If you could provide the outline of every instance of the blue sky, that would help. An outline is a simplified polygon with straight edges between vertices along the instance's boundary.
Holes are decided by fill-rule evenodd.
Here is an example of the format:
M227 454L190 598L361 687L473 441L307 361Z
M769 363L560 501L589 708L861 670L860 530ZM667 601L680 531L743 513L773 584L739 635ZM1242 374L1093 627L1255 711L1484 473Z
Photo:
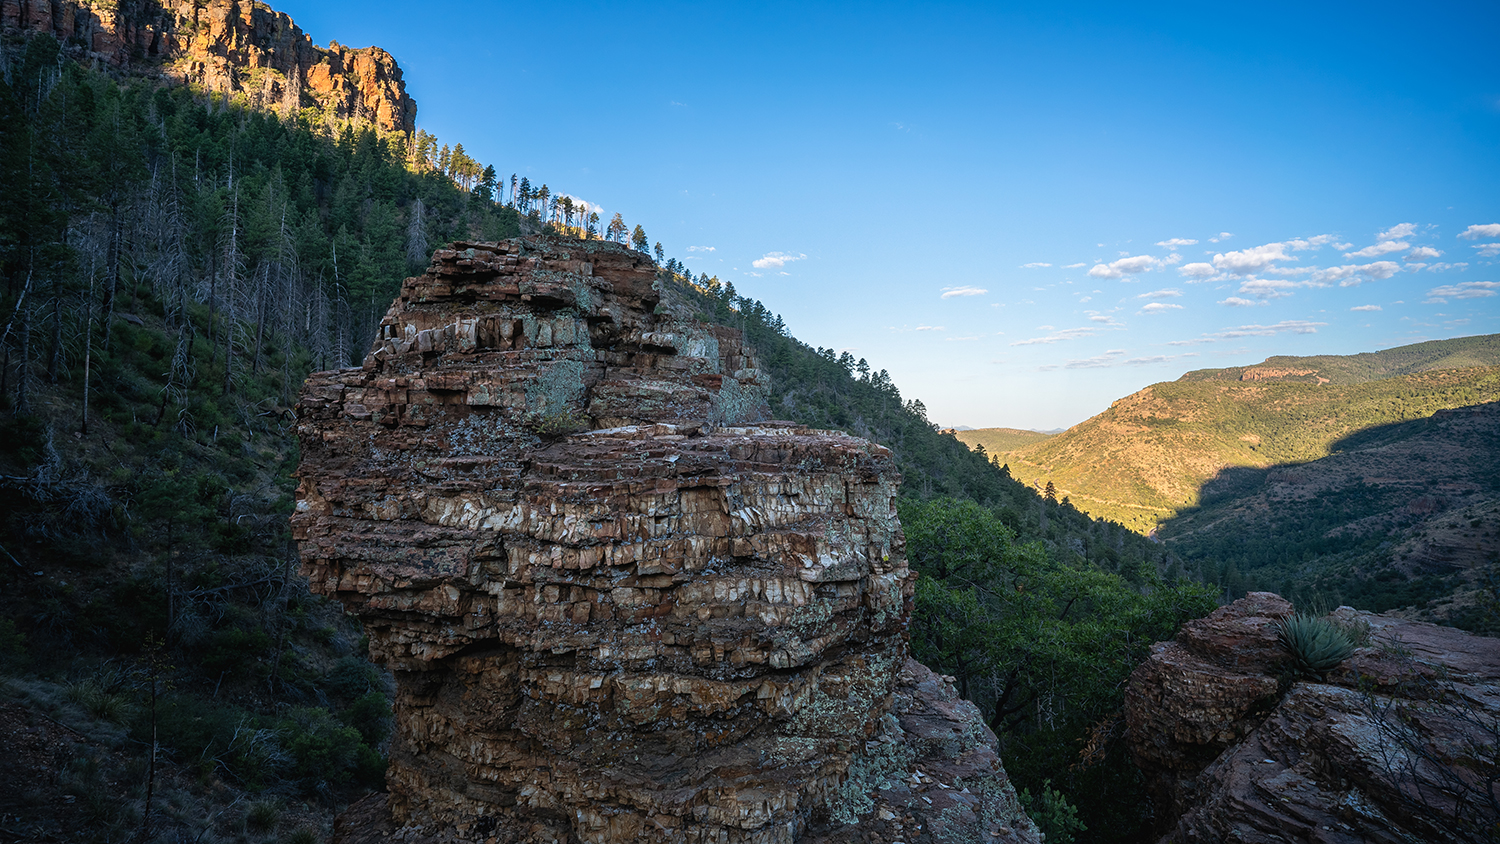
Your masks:
M1141 10L1125 4L518 4L459 2L418 7L386 0L277 0L317 43L378 44L396 55L419 107L419 126L487 163L622 214L668 250L780 313L800 340L864 356L945 425L1063 428L1105 409L1113 399L1192 369L1254 363L1271 354L1357 353L1430 339L1500 332L1500 4L1489 3L1389 4L1156 4Z

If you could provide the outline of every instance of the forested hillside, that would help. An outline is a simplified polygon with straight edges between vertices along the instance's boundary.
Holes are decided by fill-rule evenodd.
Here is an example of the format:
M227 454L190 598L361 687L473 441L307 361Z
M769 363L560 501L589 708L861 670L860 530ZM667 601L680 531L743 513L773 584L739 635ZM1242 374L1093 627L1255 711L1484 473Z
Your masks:
M1087 513L1119 521L1144 534L1175 512L1197 505L1201 486L1225 467L1263 467L1324 458L1338 439L1369 427L1427 417L1436 411L1500 400L1500 367L1424 369L1377 380L1346 378L1343 383L1317 383L1309 368L1283 367L1250 378L1194 377L1156 384L1115 402L1108 410L1054 437L1001 455L1015 476L1034 484L1052 483Z
M641 226L609 221L549 188L511 179L507 198L494 171L422 134L409 138L268 115L185 88L112 78L60 60L56 44L41 35L8 52L0 92L0 355L0 580L8 597L0 617L0 732L38 723L60 735L58 756L32 755L1 784L0 811L14 814L24 835L82 840L317 839L345 800L380 782L389 710L387 679L368 662L359 629L305 588L285 524L293 499L295 398L308 371L355 364L402 278L425 265L432 248L453 239L494 240L528 230L649 244ZM913 647L936 667L957 677L1003 736L1012 770L1060 839L1090 823L1096 840L1131 840L1148 810L1117 740L1120 684L1151 641L1212 606L1212 593L1173 579L1190 572L1162 546L1032 491L928 421L922 404L863 362L797 341L768 309L710 277L687 278L657 243L661 283L678 305L744 331L773 378L773 415L871 438L891 447L905 476L912 563L923 575ZM1063 771L1085 745L1089 763Z
M1334 443L1328 458L1266 468L1228 468L1204 485L1200 505L1162 523L1159 533L1167 545L1192 560L1223 567L1212 573L1232 591L1261 589L1277 591L1303 605L1350 605L1374 611L1409 608L1413 616L1492 635L1500 631L1500 403L1494 402L1358 431Z

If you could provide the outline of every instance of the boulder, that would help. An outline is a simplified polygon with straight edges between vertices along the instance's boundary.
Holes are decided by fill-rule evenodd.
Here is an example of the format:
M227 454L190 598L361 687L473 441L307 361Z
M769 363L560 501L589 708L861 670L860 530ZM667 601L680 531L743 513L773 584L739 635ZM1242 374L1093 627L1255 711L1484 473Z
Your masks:
M1156 644L1149 659L1132 675L1126 696L1127 740L1156 797L1163 843L1173 842L1488 842L1500 821L1500 640L1474 636L1459 630L1342 608L1331 616L1361 643L1350 658L1320 681L1295 677L1285 665L1271 623L1290 614L1292 606L1275 594L1253 593L1187 626L1173 642Z

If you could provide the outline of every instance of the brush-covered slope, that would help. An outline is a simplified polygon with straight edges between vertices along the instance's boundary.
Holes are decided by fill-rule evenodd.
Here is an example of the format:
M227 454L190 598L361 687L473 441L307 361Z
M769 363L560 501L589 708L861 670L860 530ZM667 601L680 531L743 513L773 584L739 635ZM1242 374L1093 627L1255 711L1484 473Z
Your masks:
M1184 558L1220 568L1212 573L1233 590L1277 588L1304 604L1349 605L1374 611L1411 607L1414 616L1492 634L1500 629L1497 574L1500 570L1500 401L1439 412L1428 417L1365 429L1333 443L1330 456L1308 463L1224 470L1203 487L1200 506L1162 523L1158 534Z
M954 434L958 440L973 449L978 450L981 446L986 454L995 455L1016 451L1027 446L1034 445L1055 435L1029 430L1001 427L964 430L956 430Z
M1198 504L1200 487L1224 469L1305 462L1328 456L1336 440L1371 427L1427 417L1440 410L1479 404L1500 398L1500 335L1430 343L1349 357L1273 358L1258 366L1193 372L1174 382L1158 383L1115 402L1108 410L1052 438L999 455L1018 479L1037 486L1053 481L1058 493L1092 516L1115 520L1143 533L1173 513ZM1453 368L1448 364L1479 364Z

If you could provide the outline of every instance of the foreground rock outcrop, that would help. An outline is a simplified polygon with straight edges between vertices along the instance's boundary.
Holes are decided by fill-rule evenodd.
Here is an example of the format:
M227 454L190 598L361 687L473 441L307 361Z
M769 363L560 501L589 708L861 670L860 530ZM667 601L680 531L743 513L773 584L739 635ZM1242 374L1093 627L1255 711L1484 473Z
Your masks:
M156 73L221 94L245 96L253 107L292 111L313 105L336 120L372 125L386 131L409 133L415 128L416 104L406 93L401 70L390 53L377 47L353 49L334 42L320 48L285 14L249 0L0 0L0 24L7 33L52 34L72 54L128 73Z
M525 238L439 250L426 276L407 280L362 368L312 375L299 405L303 463L294 531L312 587L343 602L366 625L373 657L391 667L398 682L388 796L371 799L340 821L341 841L493 839L502 842L1034 841L978 711L907 655L904 634L913 589L894 506L898 478L886 449L845 435L765 420L766 381L735 332L700 322L664 301L649 257L610 243Z
M1293 612L1290 603L1272 593L1253 593L1203 619L1187 623L1175 641L1159 643L1131 679L1126 698L1129 744L1157 797L1165 842L1488 842L1500 823L1500 640L1474 636L1458 630L1342 608L1333 617L1357 633L1369 632L1367 643L1322 682L1296 681L1282 669L1283 656L1272 625Z

